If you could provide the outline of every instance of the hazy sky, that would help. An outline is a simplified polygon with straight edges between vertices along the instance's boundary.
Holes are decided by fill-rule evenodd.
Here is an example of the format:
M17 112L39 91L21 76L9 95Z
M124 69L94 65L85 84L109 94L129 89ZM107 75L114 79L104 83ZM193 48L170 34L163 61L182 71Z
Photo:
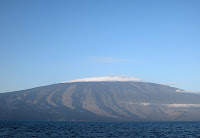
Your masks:
M151 82L164 83L190 91L200 91L200 0L62 0L53 0L0 0L0 92L5 92L24 89L81 78L106 76L108 74L112 74L134 76Z

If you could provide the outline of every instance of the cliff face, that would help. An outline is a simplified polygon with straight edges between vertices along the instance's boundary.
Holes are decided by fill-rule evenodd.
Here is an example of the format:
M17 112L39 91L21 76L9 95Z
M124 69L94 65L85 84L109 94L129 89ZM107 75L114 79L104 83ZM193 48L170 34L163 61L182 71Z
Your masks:
M62 83L39 87L31 89L7 93L0 94L0 120L43 120L66 121L149 121L188 120L186 121L195 120L200 120L200 95L177 92L177 88L152 83L140 82L117 82L82 82Z

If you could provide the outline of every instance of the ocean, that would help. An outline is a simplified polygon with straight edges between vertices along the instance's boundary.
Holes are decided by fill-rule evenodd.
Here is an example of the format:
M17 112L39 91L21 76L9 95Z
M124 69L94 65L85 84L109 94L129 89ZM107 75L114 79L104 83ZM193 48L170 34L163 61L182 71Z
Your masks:
M27 137L82 137L135 137L192 137L200 137L200 122L65 122L43 121L0 121L0 138L13 137L20 137L18 138Z

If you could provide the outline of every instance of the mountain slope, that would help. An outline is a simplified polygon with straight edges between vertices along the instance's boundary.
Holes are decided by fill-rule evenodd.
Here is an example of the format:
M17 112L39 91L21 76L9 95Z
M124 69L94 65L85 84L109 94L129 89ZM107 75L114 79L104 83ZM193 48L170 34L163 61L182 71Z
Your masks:
M70 121L74 120L91 121L156 121L179 120L200 120L200 95L177 92L177 88L167 86L153 83L128 81L124 82L116 81L103 81L101 82L80 82L62 83L39 87L31 89L7 93L0 94L0 120L51 120Z

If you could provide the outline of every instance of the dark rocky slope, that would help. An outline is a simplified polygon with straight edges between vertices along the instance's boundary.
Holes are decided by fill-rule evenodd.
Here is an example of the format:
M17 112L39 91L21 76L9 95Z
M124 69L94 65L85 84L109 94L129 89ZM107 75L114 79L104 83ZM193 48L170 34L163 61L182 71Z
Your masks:
M39 87L20 91L5 93L0 94L0 120L43 120L66 121L169 121L167 120L174 121L183 120L187 121L196 120L200 120L200 95L176 92L177 88L162 85L153 83L141 82L75 82L71 83L62 83Z

